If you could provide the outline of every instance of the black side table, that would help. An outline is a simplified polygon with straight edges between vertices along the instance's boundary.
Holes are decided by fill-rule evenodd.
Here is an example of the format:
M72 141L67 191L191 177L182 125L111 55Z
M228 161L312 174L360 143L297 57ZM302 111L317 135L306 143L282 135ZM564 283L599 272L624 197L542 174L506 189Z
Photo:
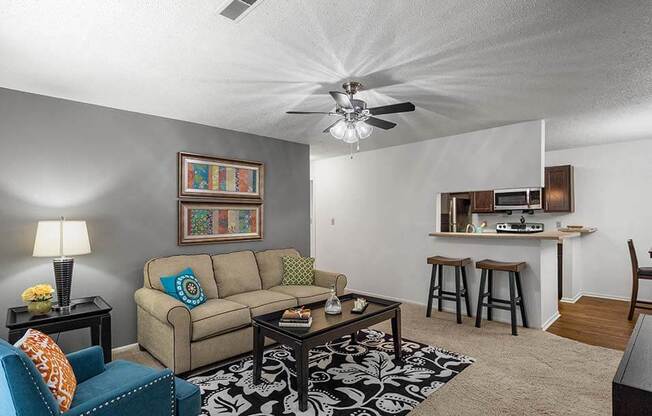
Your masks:
M71 307L70 311L53 310L45 315L34 316L29 313L26 306L8 308L6 326L9 330L9 343L13 344L21 338L30 327L47 334L63 332L83 328L91 328L91 345L99 345L103 348L105 362L110 362L112 346L111 335L111 318L110 313L113 308L99 296L80 298L71 300Z

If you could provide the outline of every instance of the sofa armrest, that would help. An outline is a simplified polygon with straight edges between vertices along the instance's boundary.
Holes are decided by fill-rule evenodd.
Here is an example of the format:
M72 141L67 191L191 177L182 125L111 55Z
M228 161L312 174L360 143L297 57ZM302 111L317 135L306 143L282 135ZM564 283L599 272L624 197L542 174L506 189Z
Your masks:
M87 415L98 416L131 415L175 415L175 378L170 369L164 370L134 379L125 379L121 385L113 390L96 396L89 400L77 404L67 412L66 416L83 416Z
M146 349L160 361L177 373L188 372L191 368L191 357L190 348L192 336L191 316L188 308L180 301L156 289L142 288L136 291L134 297L137 304L137 314L138 342L140 346Z
M80 383L102 373L105 369L102 347L95 346L75 352L71 353L66 356L73 369L77 383Z
M339 273L329 272L319 270L315 270L314 273L315 281L315 285L322 287L329 288L335 285L336 289L337 295L342 295L347 284L347 277L343 274Z
M134 297L137 305L161 322L169 324L175 327L183 325L189 327L191 322L190 311L183 303L169 295L156 289L140 288L135 292Z

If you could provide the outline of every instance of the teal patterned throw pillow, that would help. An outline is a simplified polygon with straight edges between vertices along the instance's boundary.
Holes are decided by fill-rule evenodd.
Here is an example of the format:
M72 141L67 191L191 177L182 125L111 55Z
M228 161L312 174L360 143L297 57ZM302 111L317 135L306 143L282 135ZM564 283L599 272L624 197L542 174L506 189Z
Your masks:
M161 277L160 280L164 290L167 294L181 301L190 309L202 304L207 300L204 292L199 282L195 276L191 268L186 268L177 275Z
M282 256L283 276L282 285L314 285L314 265L315 259L310 257L306 258L297 256Z

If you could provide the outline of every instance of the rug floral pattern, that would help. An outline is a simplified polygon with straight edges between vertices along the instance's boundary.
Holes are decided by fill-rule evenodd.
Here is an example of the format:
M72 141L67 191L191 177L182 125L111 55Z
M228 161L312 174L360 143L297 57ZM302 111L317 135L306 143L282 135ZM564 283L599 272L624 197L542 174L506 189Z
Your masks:
M472 358L408 340L402 340L403 364L396 363L393 359L394 354L392 338L381 331L367 330L359 332L357 344L351 344L349 335L312 350L310 354L310 374L308 411L299 412L296 385L295 359L291 350L283 345L265 350L261 383L254 385L252 381L252 358L248 357L187 380L200 387L202 396L202 415L305 415L334 416L345 415L364 416L405 415L423 400L474 362Z

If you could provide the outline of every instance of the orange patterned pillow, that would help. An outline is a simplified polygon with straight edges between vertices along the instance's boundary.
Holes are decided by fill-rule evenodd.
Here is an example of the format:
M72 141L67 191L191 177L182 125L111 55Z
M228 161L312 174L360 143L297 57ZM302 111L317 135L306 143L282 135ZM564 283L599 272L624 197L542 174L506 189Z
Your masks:
M77 381L71 366L65 355L53 339L37 330L29 329L26 334L14 345L19 348L31 359L58 403L61 412L65 412L70 408L76 387Z

